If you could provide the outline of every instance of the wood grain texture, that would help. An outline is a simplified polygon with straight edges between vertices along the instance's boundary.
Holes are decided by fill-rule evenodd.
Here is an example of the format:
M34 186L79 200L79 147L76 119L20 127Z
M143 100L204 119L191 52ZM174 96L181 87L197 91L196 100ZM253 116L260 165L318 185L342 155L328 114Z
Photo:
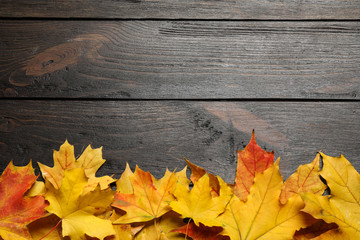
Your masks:
M126 18L139 19L145 18L170 19L359 19L360 13L360 0L326 0L318 1L314 0L302 1L298 0L294 1L272 0L250 0L246 1L236 0L205 0L201 1L193 0L145 0L101 0L96 1L90 0L59 0L55 1L41 0L2 0L0 3L0 17L26 17L69 18L118 18L122 19Z
M336 156L343 154L350 160L357 170L360 170L360 144L358 136L360 129L360 102L244 102L162 101L46 101L2 100L0 106L0 169L2 170L12 158L17 165L26 164L30 159L51 165L52 159L52 149L58 149L65 139L74 144L78 155L89 143L96 147L103 146L104 158L108 160L99 174L120 174L128 161L133 169L137 163L143 170L148 170L159 178L165 171L166 167L179 169L185 166L184 157L231 182L235 175L236 161L235 157L236 149L242 149L249 141L254 128L259 145L268 150L274 150L276 156L281 156L281 171L287 178L299 165L312 161L317 151L321 150L328 155Z
M360 99L360 25L356 22L320 22L234 21L116 21L8 21L2 20L0 26L0 96L11 97L91 98L142 99L249 99L266 98L319 99Z

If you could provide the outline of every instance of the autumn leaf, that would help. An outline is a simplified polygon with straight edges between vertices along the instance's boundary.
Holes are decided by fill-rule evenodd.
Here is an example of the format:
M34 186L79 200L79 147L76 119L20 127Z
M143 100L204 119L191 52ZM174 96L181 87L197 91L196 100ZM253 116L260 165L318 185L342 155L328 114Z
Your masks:
M95 216L96 214L100 214L106 211L110 205L113 199L112 189L100 190L99 185L94 191L83 194L83 192L88 183L88 179L85 174L84 169L80 168L76 168L64 171L64 178L59 189L57 189L48 182L46 182L47 190L45 197L50 204L46 209L60 218L62 222L62 237L68 236L72 239L84 239L85 234L91 237L96 237L102 239L107 236L115 234L111 221L102 219Z
M360 175L344 156L336 157L331 157L321 153L323 160L323 168L320 173L322 177L326 180L331 192L331 196L318 196L311 193L305 193L302 195L305 205L304 211L318 219L322 219L328 223L336 223L339 227L339 231L332 231L326 234L334 236L338 239L360 239Z
M210 175L209 176L209 183L211 190L211 195L214 197L219 196L220 186L219 182L216 176L207 172L207 171L200 167L196 165L189 161L190 160L185 159L186 163L187 163L191 170L191 174L190 178L193 183L195 184L200 178L206 174Z
M184 234L190 237L194 240L223 240L228 239L227 237L220 235L219 234L223 231L222 227L207 227L200 223L200 225L198 226L195 225L197 224L191 223L190 224L182 226L182 227L172 230L172 232L176 232Z
M49 181L56 189L60 188L62 181L64 177L64 171L76 168L83 168L87 177L89 178L89 180L85 191L89 192L95 189L98 184L99 184L102 190L107 188L110 183L114 182L114 179L108 176L104 176L100 178L96 178L95 174L105 161L102 157L102 148L92 149L90 145L87 147L80 157L76 161L74 154L74 146L68 143L67 139L64 144L62 144L59 151L54 150L53 154L54 166L52 168L38 162L43 177Z
M293 174L285 181L280 197L280 203L285 204L287 200L291 197L302 193L309 192L313 193L317 195L322 195L327 186L321 181L320 177L319 168L320 154L317 154L315 158L311 163L304 165L300 165L294 174Z
M116 181L117 191L118 193L133 194L134 191L133 190L132 184L130 178L133 174L133 173L130 168L128 163L127 162L126 167L119 180Z
M250 190L246 203L234 195L227 207L226 211L218 217L224 229L223 235L227 235L233 240L272 239L291 239L295 232L302 227L307 226L307 218L299 211L303 206L302 198L290 197L284 205L280 203L279 198L283 184L283 180L279 170L279 159L262 173L255 173L254 183Z
M172 193L175 189L178 179L184 179L181 176L185 174L186 169L177 174L167 171L162 179L157 180L148 172L143 172L140 168L136 167L134 174L128 172L124 173L128 175L133 189L133 193L122 193L120 192L116 194L112 206L126 211L125 215L120 217L115 223L117 224L121 223L144 222L157 218L170 211L171 209L169 206L168 202L174 200ZM131 192L129 185L122 191Z
M257 143L255 139L255 135L254 131L253 131L251 140L246 147L242 150L237 152L237 167L235 180L235 184L233 188L234 193L240 200L246 201L246 200L254 181L255 173L260 173L264 171L273 164L274 158L274 152L268 152L262 149Z
M162 240L184 240L184 239L183 235L173 231L171 230L176 229L178 228L184 224L183 219L176 213L172 211L171 211L158 218L155 223L152 221L147 223L147 224L140 232L136 234L134 240L147 240L151 239Z
M174 196L176 197L176 201L170 202L171 208L176 212L182 215L183 218L192 218L197 226L201 223L207 226L220 226L221 224L214 219L223 212L230 199L231 195L231 190L223 180L219 176L218 178L220 185L220 195L217 197L212 197L211 192L212 190L209 184L210 178L208 174L204 174L197 182L195 182L193 187L190 192L188 185L178 184L174 192Z
M15 167L11 161L4 171L0 178L0 238L5 240L12 239L17 239L21 240L30 239L31 237L27 228L26 225L39 218L45 215L45 209L46 205L43 196L36 196L32 197L24 196L25 194L35 182L37 178L34 174L34 170L32 167L31 162L25 167Z

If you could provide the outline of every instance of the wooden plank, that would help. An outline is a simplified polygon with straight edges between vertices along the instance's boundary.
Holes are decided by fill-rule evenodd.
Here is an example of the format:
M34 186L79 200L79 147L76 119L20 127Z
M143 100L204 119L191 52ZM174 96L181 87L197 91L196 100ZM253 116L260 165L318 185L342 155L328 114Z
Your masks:
M253 22L225 21L122 21L115 22L98 21L0 21L0 95L7 97L37 97L143 99L230 99L281 98L310 99L360 99L360 27L358 22L281 22L257 21Z
M360 130L360 102L236 102L188 101L46 101L2 100L0 106L0 169L4 169L5 165L13 158L15 164L26 164L30 159L51 165L52 159L52 149L58 149L65 139L74 145L78 156L89 143L96 147L103 146L104 158L108 160L99 174L120 174L128 161L133 169L137 163L143 170L148 170L159 178L168 166L171 170L185 166L184 157L219 175L230 182L234 179L236 166L235 151L244 147L250 139L252 129L255 129L257 140L260 146L268 150L274 150L276 156L281 156L281 171L287 178L300 164L309 163L320 149L328 155L337 156L343 153L359 171L360 169L360 143L358 134Z
M141 19L145 18L168 19L359 19L360 13L360 0L345 1L341 0L326 0L318 1L314 0L304 1L275 1L263 0L257 1L253 0L249 1L233 0L205 0L201 1L193 0L160 0L149 0L145 1L137 0L125 0L121 1L107 0L98 1L88 0L59 0L55 1L39 0L29 2L28 0L2 0L0 4L0 17L19 17L76 18L100 18Z

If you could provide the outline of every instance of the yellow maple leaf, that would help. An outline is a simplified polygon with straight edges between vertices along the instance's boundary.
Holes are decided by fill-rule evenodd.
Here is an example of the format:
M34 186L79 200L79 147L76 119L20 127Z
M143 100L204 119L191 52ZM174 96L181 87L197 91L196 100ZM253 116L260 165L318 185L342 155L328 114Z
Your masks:
M117 191L118 193L133 194L133 189L132 184L130 180L130 178L133 174L133 173L130 168L128 163L127 162L126 167L119 180L116 181Z
M209 175L205 174L194 183L194 187L190 191L188 185L178 184L174 192L174 196L176 197L176 201L170 202L170 205L173 210L178 213L184 218L192 218L198 227L200 222L207 226L219 226L222 224L214 219L223 212L231 197L231 190L223 180L219 176L218 178L220 186L220 193L218 197L213 197L211 193L213 188L209 185L210 179Z
M176 213L172 211L170 211L159 218L156 222L157 223L151 222L150 222L137 234L135 236L134 240L147 240L151 239L162 240L184 240L184 237L180 234L172 231L172 230L180 227L185 224L184 223L182 218L180 218L179 214Z
M332 230L331 233L324 233L337 239L360 239L360 175L351 164L344 156L336 157L331 157L321 153L323 160L323 168L320 173L322 177L326 180L331 192L331 196L318 196L311 193L306 193L302 195L305 203L304 211L319 219L323 219L326 223L336 223L339 227L338 231Z
M102 157L102 148L92 149L90 145L87 147L80 157L76 161L74 154L74 146L68 143L67 139L64 144L63 143L58 151L54 150L53 157L54 163L54 167L49 167L43 164L39 163L38 164L42 173L42 176L46 179L57 189L59 189L62 183L64 176L64 171L76 168L83 168L87 177L90 178L85 191L89 192L95 189L98 184L99 184L102 190L108 187L110 183L115 181L114 179L108 176L104 176L100 178L95 177L95 174L105 161Z
M47 191L44 198L51 204L46 209L47 211L56 215L62 220L62 237L69 236L72 240L77 239L84 239L85 234L91 237L95 237L102 239L110 235L114 235L115 233L111 221L102 219L95 216L94 214L99 214L105 212L110 205L113 199L113 194L111 189L101 190L99 186L93 191L84 194L84 190L88 183L88 179L85 174L84 169L80 168L76 168L64 171L64 177L61 185L58 190L47 181L46 180Z
M255 174L254 183L251 188L246 202L244 202L238 197L234 195L227 207L226 211L217 218L221 222L224 229L223 235L227 235L233 240L272 239L291 239L295 232L299 228L307 226L306 221L306 216L299 211L304 206L301 198L295 196L288 199L285 205L280 203L279 198L283 182L282 176L279 171L279 159L263 172Z

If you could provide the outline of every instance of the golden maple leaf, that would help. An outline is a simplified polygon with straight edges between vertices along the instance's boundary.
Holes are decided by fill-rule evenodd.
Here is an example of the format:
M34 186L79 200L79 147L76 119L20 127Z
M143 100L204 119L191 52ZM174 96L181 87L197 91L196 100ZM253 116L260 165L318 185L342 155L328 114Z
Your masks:
M279 200L283 181L279 171L279 159L275 163L262 173L255 174L254 183L247 198L246 203L234 195L227 207L226 211L217 218L221 222L224 229L223 234L228 236L234 240L271 239L291 239L295 232L299 228L307 226L306 218L300 211L304 205L301 198L292 197L287 200L286 204L281 204Z
M339 227L339 228L325 233L319 236L319 239L323 239L320 237L328 236L324 239L360 239L360 175L351 164L344 156L336 157L331 157L321 153L323 160L323 168L320 173L322 177L326 180L331 192L331 196L318 196L311 193L304 193L302 196L305 203L305 207L304 211L318 219L322 219L328 223L336 223Z
M115 234L111 221L102 219L95 216L97 214L105 212L109 207L113 199L113 194L111 189L101 190L99 186L93 191L89 192L83 192L88 183L88 179L85 174L84 169L80 168L76 168L64 171L64 177L61 185L59 189L57 189L47 181L46 182L47 192L46 190L45 198L50 204L46 209L47 211L56 215L62 220L62 237L69 236L72 240L77 239L83 239L86 235L103 239L108 236Z
M204 174L199 180L195 182L193 187L190 191L188 186L182 184L178 184L174 192L174 194L176 201L170 202L170 207L176 212L182 215L183 218L192 218L197 226L201 223L207 226L219 226L222 224L214 219L223 212L231 197L231 190L223 180L219 177L217 177L220 185L220 192L219 196L213 197L211 193L212 189L209 183L210 182L210 178L208 174Z
M112 177L108 176L104 176L99 178L95 177L95 174L105 161L102 157L102 148L92 149L90 145L87 147L80 157L76 161L74 154L74 146L68 143L67 139L64 144L63 143L58 151L54 150L53 155L54 167L49 167L43 164L39 163L38 164L42 173L42 176L46 179L58 190L61 186L64 175L65 170L68 170L76 168L83 168L87 177L89 178L89 180L85 191L89 192L95 189L98 184L99 184L102 190L107 188L109 184L115 181Z

